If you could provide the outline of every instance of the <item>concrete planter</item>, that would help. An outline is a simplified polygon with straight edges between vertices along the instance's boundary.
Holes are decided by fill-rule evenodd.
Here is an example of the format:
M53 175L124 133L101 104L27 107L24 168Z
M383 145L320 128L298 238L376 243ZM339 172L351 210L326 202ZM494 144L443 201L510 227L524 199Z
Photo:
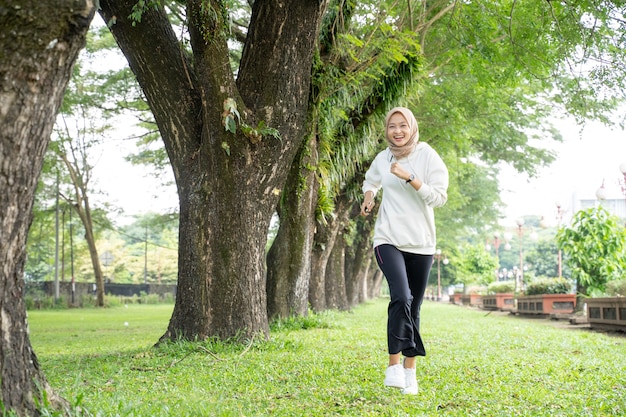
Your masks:
M590 298L586 300L587 308L587 315L588 321L591 327L610 329L619 329L626 330L626 297L607 297L605 298Z
M514 309L515 302L514 297L512 293L501 293L499 294L494 294L486 295L482 296L482 308L488 310L511 311Z
M576 294L540 294L538 295L521 296L517 297L517 313L521 314L536 315L567 314L573 314L576 304Z
M457 293L453 293L455 294L450 295L450 303L460 305L462 304L461 299L461 298L463 294Z
M464 305L477 306L481 306L482 304L482 296L478 294L463 294L461 298L461 303Z

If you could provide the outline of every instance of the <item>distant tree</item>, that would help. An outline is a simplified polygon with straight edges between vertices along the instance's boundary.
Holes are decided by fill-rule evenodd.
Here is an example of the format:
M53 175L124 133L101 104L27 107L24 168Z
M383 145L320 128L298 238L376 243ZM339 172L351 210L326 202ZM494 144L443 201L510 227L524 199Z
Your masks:
M555 242L551 241L540 241L532 251L526 252L524 261L530 264L535 276L540 277L546 277L553 278L558 277L558 265L557 261L558 253L558 249Z
M96 244L97 234L97 229L93 219L93 209L90 201L91 187L90 183L92 168L87 159L87 145L84 141L83 131L76 144L70 140L66 140L67 150L59 146L52 147L67 171L71 182L69 194L61 193L63 198L76 213L84 228L85 232L85 238L88 248L93 270L97 291L97 306L104 307L104 282L102 268Z
M108 204L93 205L93 195L101 194L93 180L93 171L100 155L101 145L120 131L115 128L119 120L115 117L137 106L146 107L145 103L135 97L140 94L129 68L111 69L113 65L102 65L96 61L105 58L107 51L116 46L109 30L101 26L88 32L87 46L80 55L65 93L63 102L46 156L36 196L34 223L29 239L29 253L26 268L32 278L34 270L40 270L44 263L47 267L45 275L49 278L54 269L53 265L65 273L63 243L54 241L55 237L69 244L69 227L63 221L69 222L69 210L73 210L74 218L78 221L71 226L72 231L78 231L80 225L82 240L88 250L87 255L91 265L90 271L84 271L81 264L76 276L83 275L96 283L97 305L104 306L104 289L103 270L97 243L100 234L104 228L111 226L106 213L112 209ZM42 243L51 238L53 243L48 245L47 257L43 258ZM44 224L48 226L46 235L37 232ZM55 247L60 247L61 253L60 259L56 259ZM72 251L77 248L78 240L72 239Z
M27 243L27 256L24 268L25 281L41 281L46 279L54 270L55 255L56 251L55 216L55 212L54 197L48 201L42 199L36 198L34 202L33 211L33 221L29 233Z
M438 239L444 245L451 246L461 241L476 232L482 230L488 225L496 223L501 211L501 204L498 183L494 181L497 171L492 167L488 167L467 161L453 161L448 163L451 173L451 184L448 191L448 202L436 212L437 231Z
M558 269L558 253L559 249L555 240L543 240L538 242L534 248L525 253L525 262L531 265L531 269L536 277L555 278L559 276ZM569 277L571 273L568 268L564 259L562 259L562 276ZM560 255L564 258L563 254Z
M457 282L462 283L466 286L475 285L487 285L496 280L496 269L498 265L497 259L486 251L483 245L466 245L461 252L461 256L457 271Z
M122 253L121 264L117 273L123 273L127 278L132 277L131 281L136 283L140 282L175 283L178 269L177 263L178 245L178 215L170 213L166 214L147 213L137 217L136 221L120 229L120 236L126 243L124 247L127 257Z
M578 294L589 295L594 292L604 292L606 284L609 281L621 278L626 268L626 230L617 217L610 214L605 208L599 207L581 210L575 214L570 225L561 228L557 234L557 244L567 255L567 263L571 269L572 276L576 281Z

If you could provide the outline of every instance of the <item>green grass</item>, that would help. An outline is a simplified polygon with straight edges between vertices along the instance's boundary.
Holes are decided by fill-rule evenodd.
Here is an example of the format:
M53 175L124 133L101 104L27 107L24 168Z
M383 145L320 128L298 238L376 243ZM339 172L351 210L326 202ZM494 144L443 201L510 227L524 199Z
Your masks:
M200 344L174 343L156 348L151 347L166 330L172 305L139 305L101 310L29 311L32 344L49 381L62 396L86 409L81 415L118 416L520 416L614 416L626 414L626 337L570 328L562 328L544 319L528 319L426 301L422 310L422 331L429 356L418 360L419 395L403 397L399 391L381 385L387 358L385 329L387 300L379 299L360 306L349 312L329 312L301 321L293 320L274 327L269 341L255 340L247 344L233 344L211 341Z

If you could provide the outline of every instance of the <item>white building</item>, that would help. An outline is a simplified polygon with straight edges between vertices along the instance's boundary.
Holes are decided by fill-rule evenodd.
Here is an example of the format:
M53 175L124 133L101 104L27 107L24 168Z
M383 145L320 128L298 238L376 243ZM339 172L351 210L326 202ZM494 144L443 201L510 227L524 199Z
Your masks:
M578 199L574 196L572 203L574 208L573 213L576 213L577 211L599 206L603 207L612 214L616 215L622 220L626 221L626 197L621 195L621 198L614 196L601 200L596 198Z

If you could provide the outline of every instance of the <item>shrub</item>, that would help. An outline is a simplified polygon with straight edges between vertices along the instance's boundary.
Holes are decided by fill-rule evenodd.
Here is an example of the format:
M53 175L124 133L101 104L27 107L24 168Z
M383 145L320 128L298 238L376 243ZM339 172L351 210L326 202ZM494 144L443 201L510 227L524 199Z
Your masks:
M84 308L92 308L96 307L97 303L97 299L95 295L91 294L81 294L79 300L79 307Z
M110 307L118 307L123 305L123 303L121 299L121 297L109 294L105 294L105 306Z
M174 303L175 299L174 294L172 293L164 293L162 297L162 302L166 304Z
M545 278L543 279L539 279L532 282L527 286L525 293L526 295L547 294L565 294L570 293L571 289L571 285L566 279L562 278Z
M26 310L56 309L60 309L67 308L67 303L64 297L60 297L58 301L52 296L45 295L43 292L39 294L29 294L25 295L24 299Z
M140 294L138 301L141 304L157 304L161 301L160 300L159 294L148 294L142 291Z
M478 285L474 285L470 286L466 285L464 294L486 294L487 292L487 287Z
M619 280L609 281L606 286L606 294L609 296L626 296L626 279Z
M514 281L497 281L489 284L488 289L488 294L495 294L510 293L514 292L515 286Z

